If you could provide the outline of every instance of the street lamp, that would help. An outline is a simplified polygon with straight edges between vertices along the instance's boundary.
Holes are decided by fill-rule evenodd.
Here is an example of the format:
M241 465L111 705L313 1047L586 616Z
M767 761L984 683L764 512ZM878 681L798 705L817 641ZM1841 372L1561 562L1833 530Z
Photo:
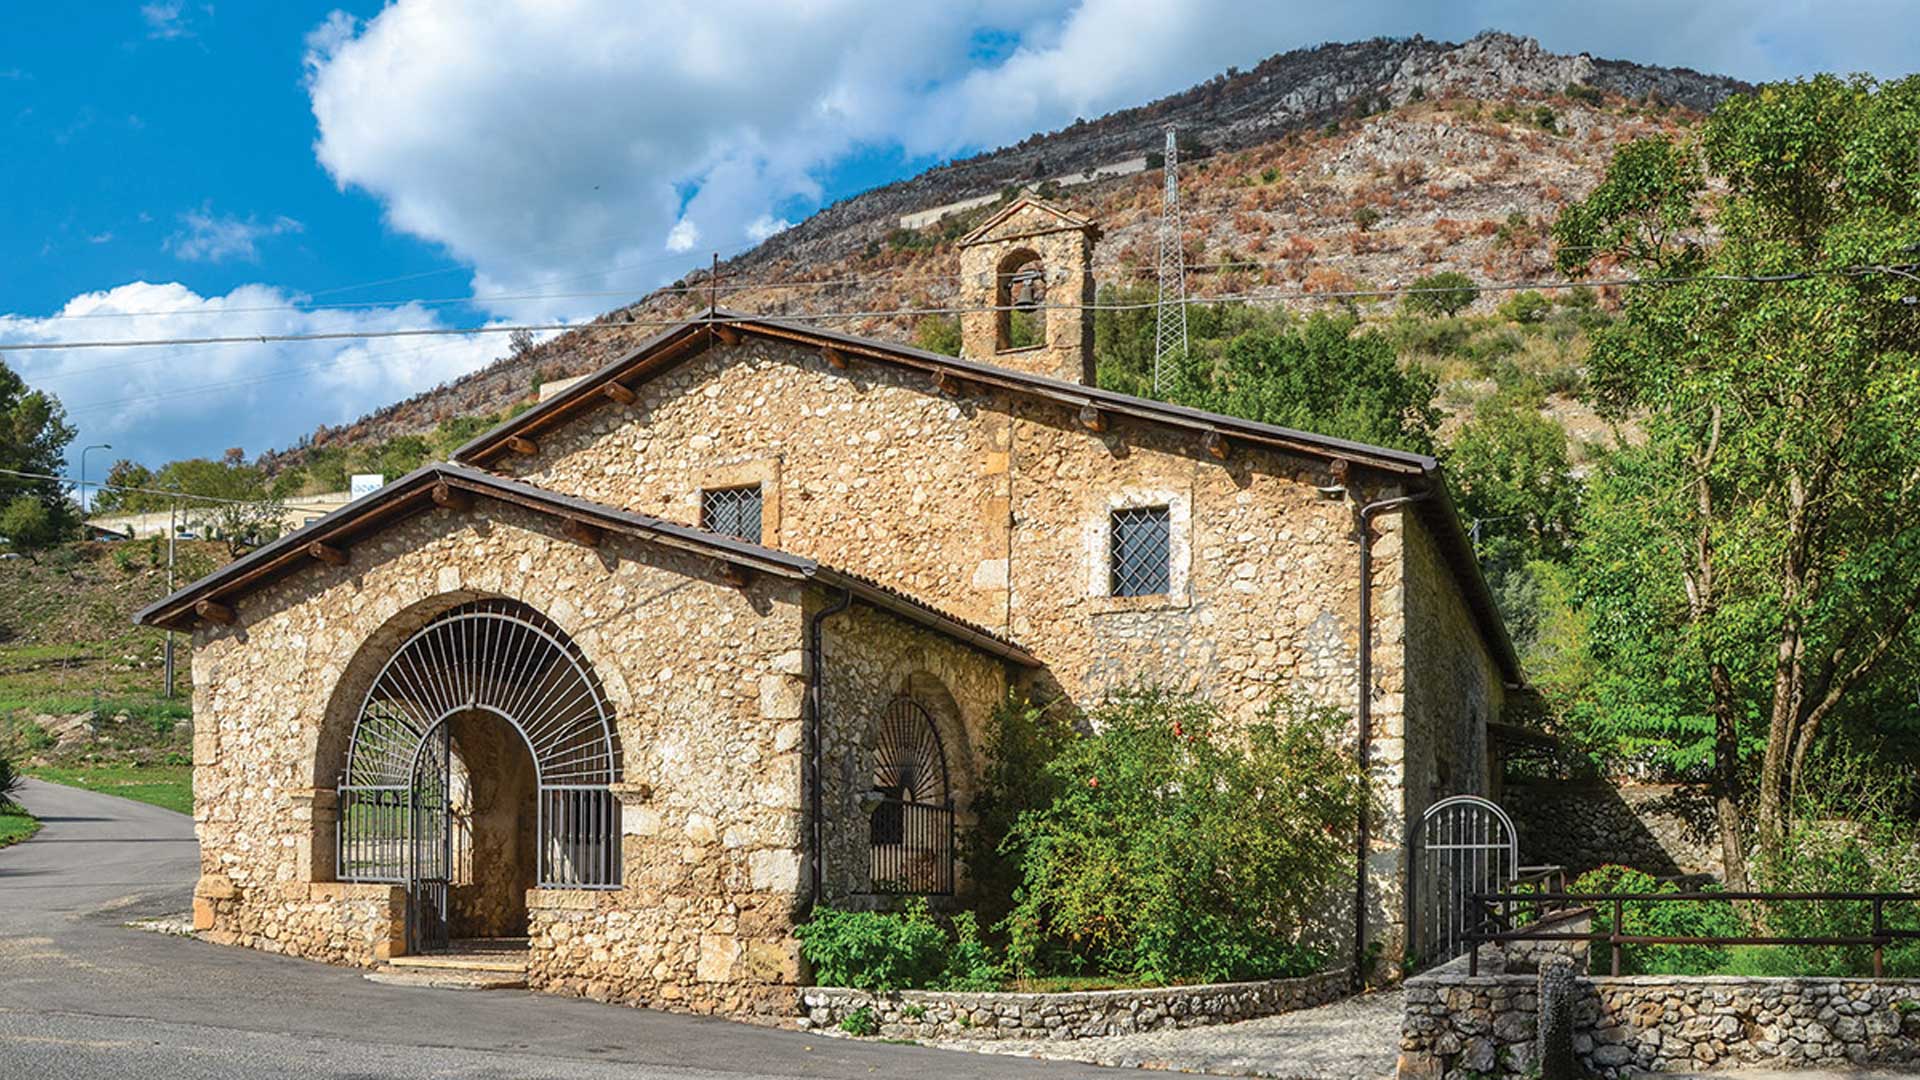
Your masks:
M87 511L88 507L86 473L86 454L94 449L112 450L111 444L94 444L83 448L80 463L80 490L83 519Z

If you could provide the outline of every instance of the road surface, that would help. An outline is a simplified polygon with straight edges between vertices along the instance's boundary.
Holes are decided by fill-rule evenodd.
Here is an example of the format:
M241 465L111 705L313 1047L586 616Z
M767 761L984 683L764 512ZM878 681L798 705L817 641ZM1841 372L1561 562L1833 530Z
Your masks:
M131 929L128 920L185 911L199 864L190 820L182 815L120 798L30 781L21 800L45 825L35 839L0 852L0 1076L55 1080L265 1078L500 1078L504 1080L718 1080L901 1077L935 1080L1114 1076L1112 1070L825 1037L523 992L476 993L383 986L366 981L358 971Z

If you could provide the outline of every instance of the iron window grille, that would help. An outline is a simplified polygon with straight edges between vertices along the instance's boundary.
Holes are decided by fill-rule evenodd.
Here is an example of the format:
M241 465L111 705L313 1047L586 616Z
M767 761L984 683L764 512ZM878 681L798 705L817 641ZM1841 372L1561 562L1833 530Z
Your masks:
M1117 597L1167 595L1171 590L1171 534L1170 509L1165 506L1117 509L1112 511L1110 522L1110 594Z
M701 527L709 531L757 544L762 540L762 487L757 485L710 489L701 491Z
M954 892L955 866L954 812L943 745L930 714L918 703L902 696L890 702L874 729L874 774L868 800L869 879L874 893L944 895Z

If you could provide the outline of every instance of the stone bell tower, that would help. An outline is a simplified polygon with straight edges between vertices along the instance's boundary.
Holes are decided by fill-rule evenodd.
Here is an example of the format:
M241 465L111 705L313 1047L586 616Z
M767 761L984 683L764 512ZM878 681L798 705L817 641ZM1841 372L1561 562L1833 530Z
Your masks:
M1101 229L1091 220L1029 195L1016 199L960 241L962 355L968 359L1084 385L1094 384L1092 254Z

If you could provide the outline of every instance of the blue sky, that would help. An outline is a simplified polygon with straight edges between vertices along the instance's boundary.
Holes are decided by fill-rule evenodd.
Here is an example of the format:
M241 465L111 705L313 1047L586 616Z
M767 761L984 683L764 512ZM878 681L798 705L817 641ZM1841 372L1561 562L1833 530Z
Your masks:
M970 0L923 6L832 0L808 4L719 0L332 3L139 0L8 6L1 50L0 342L350 331L584 317L671 279L717 250L728 254L834 200L959 155L1156 97L1288 48L1386 34L1462 39L1488 26L1536 36L1550 49L1680 65L1760 80L1831 69L1900 76L1916 68L1915 3L1904 0L1575 4L1358 0L1340 5L1220 0L1173 5L1145 0ZM484 364L504 346L498 334L401 341L6 353L8 363L65 401L83 437L146 461L279 446Z

